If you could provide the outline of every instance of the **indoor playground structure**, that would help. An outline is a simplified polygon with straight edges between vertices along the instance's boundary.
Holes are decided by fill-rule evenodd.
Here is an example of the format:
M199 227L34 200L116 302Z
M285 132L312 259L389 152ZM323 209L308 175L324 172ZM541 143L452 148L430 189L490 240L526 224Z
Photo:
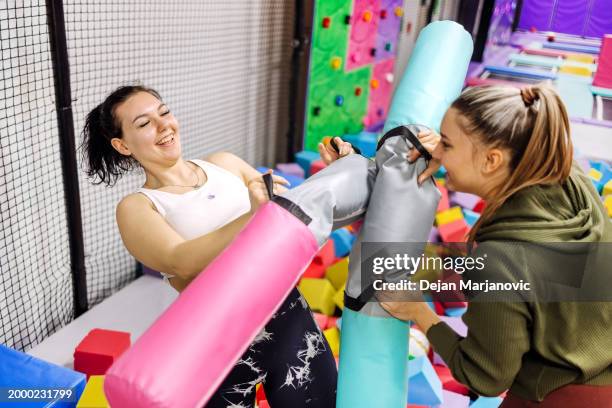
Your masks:
M439 132L444 113L464 89L489 85L519 88L542 82L554 85L570 115L575 159L597 190L608 216L612 220L612 7L607 0L306 0L293 2L270 0L176 4L154 0L136 2L11 0L0 5L0 48L3 60L0 119L0 205L3 234L0 244L0 407L156 408L204 407L240 358L258 336L294 287L301 292L334 356L338 370L337 408L493 408L502 405L507 395L479 395L457 380L419 326L392 317L373 297L373 289L360 267L374 255L365 243L410 242L415 258L435 244L462 244L488 204L479 196L449 189L444 166L419 187L416 180L432 158L416 135L427 128ZM142 185L143 169L136 169L111 188L90 183L83 171L84 160L80 145L85 115L116 86L136 82L158 89L180 122L184 157L200 158L217 151L231 151L264 174L270 170L290 181L289 190L276 196L268 182L268 200L231 242L180 294L158 272L138 262L126 251L115 222L116 203ZM469 305L465 297L451 301L426 292L423 300L458 336L467 337L468 328L462 317ZM319 144L338 149L334 137L350 142L356 152L326 165L318 150ZM281 408L269 402L261 382L247 387L255 391L251 408ZM415 148L422 156L410 164L405 158ZM387 283L400 279L393 272L382 275Z

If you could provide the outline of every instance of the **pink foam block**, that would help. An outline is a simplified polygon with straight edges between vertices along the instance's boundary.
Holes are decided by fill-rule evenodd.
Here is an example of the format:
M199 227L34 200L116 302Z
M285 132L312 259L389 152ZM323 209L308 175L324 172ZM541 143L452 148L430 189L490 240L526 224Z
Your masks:
M595 86L607 88L612 88L612 34L608 34L603 37L597 70L592 84Z
M376 46L377 31L380 5L380 0L355 0L353 6L353 11L351 17L351 25L346 64L346 70L350 70L372 63L375 57L372 51Z
M105 379L104 390L111 406L140 408L169 407L175 408L203 406L286 297L297 282L300 275L312 259L318 249L316 239L303 223L275 203L271 202L262 206L248 224L233 241L181 294L178 298L109 370Z
M378 85L375 87L370 86L368 105L368 109L366 122L368 123L368 129L374 128L385 120L393 92L393 81L394 59L390 59L380 62L375 65L373 70L372 79Z
M324 160L315 160L317 161L313 161L310 168L309 175L311 176L315 174L327 166L323 161Z
M436 180L436 185L438 188L441 194L441 198L438 204L437 212L438 212L450 209L449 193L447 188L438 182Z

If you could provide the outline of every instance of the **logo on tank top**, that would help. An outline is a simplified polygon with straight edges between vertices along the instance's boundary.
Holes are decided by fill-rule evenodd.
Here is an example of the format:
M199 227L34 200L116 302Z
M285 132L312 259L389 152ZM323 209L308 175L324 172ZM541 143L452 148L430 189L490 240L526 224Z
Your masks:
M215 195L213 194L208 194L207 198L210 200L215 198Z

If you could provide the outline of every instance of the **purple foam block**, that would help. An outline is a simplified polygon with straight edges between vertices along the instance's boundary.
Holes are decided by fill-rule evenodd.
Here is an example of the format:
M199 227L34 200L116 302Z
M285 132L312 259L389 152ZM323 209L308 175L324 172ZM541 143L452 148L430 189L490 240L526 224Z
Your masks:
M446 390L443 390L442 395L443 393L443 400L442 404L437 406L439 408L468 408L470 403L470 397Z
M449 196L451 206L459 206L466 209L472 210L475 206L481 199L477 196L472 194L461 192L452 192Z
M288 174L297 176L303 178L305 177L303 168L301 166L296 163L280 163L276 165L276 169L285 174Z
M468 328L460 317L458 317L440 316L440 319L453 329L456 333L463 337L467 336Z
M440 242L440 238L438 229L436 227L432 227L432 228L429 234L428 241L429 242L434 243L438 243Z

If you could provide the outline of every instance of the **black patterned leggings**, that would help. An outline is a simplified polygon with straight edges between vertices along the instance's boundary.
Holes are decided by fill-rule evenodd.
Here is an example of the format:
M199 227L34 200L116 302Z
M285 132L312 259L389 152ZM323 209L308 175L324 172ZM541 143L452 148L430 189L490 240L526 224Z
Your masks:
M337 373L336 365L327 341L316 324L306 302L297 289L293 289L281 307L255 339L213 396L205 408L254 408L256 384L262 383L266 396L271 408L299 408L303 407L324 408L335 408Z

